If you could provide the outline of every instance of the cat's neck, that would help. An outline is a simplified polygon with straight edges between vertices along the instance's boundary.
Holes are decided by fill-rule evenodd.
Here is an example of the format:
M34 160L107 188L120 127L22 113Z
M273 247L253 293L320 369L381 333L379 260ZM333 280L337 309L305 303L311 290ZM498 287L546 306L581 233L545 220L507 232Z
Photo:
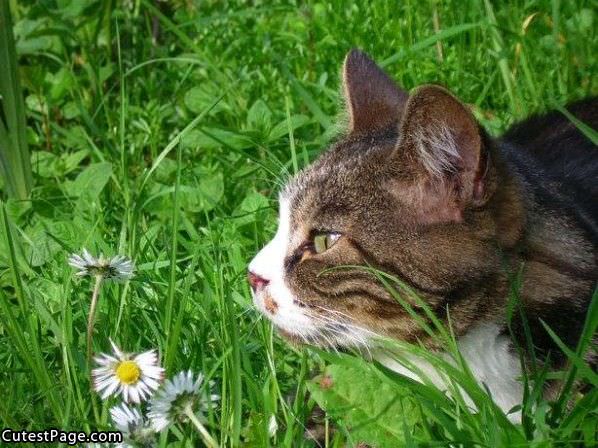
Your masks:
M498 156L506 158L499 168L502 186L499 192L497 212L499 226L498 233L504 248L516 256L516 261L528 264L541 264L548 271L579 279L596 279L596 251L594 245L596 236L592 231L592 224L575 205L573 198L567 195L560 183L552 180L544 173L540 165L522 149L507 147L509 149Z
M551 351L553 361L556 357L563 361L565 357L553 354L559 350L545 331L544 324L552 328L569 347L574 347L584 322L585 313L598 277L596 254L592 231L575 212L575 205L570 197L560 189L558 183L549 181L543 174L541 166L534 165L534 160L527 157L521 149L518 153L510 148L506 153L507 158L502 168L502 188L498 191L497 206L498 224L505 227L497 230L504 243L502 248L508 261L510 272L503 283L505 288L512 288L515 277L519 285L518 292L531 328L533 342L544 355ZM524 322L517 319L514 328L523 341ZM504 297L509 297L509 290L504 290Z

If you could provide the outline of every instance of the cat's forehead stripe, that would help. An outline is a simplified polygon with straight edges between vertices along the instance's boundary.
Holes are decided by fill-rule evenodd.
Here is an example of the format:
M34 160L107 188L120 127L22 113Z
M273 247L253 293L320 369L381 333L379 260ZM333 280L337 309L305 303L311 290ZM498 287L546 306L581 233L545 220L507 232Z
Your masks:
M305 221L305 217L301 216L302 202L304 202L308 193L316 191L310 191L315 188L317 191L317 182L313 181L318 174L316 170L312 168L301 171L287 183L280 196L280 200L288 204L290 224L291 231L296 231L299 226Z
M301 188L294 178L286 187L280 195L280 202L285 204L289 228L290 240L292 240L293 236L296 232L302 220L299 214L298 200L300 196Z

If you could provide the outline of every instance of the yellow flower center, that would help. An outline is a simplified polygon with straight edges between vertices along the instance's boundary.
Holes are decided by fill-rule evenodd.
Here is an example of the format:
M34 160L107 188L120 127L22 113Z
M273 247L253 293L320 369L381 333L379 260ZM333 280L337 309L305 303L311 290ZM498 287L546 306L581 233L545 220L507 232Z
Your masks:
M136 383L140 379L141 371L138 365L133 361L130 360L120 361L115 370L115 374L120 382L128 385Z

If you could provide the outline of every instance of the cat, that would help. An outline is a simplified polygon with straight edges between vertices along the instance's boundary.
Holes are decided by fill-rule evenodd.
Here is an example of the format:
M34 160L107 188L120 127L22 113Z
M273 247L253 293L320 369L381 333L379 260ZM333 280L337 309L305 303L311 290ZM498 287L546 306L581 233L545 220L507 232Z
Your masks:
M519 313L515 313L507 329L507 308L514 278L520 273L520 298L537 357L555 368L563 367L567 360L540 321L551 327L566 345L575 349L597 280L598 200L598 148L569 120L559 112L533 117L512 127L500 139L492 139L476 121L469 109L442 86L424 85L407 94L363 52L353 49L346 57L342 74L348 120L346 132L324 154L289 181L279 197L279 226L274 238L250 261L248 275L255 305L289 341L331 347L376 346L376 335L422 344L434 352L443 353L437 344L393 297L375 274L361 267L372 267L392 275L413 289L443 323L449 318L461 352L479 382L487 386L497 404L506 413L522 401L521 366L514 344L525 347L524 326ZM593 98L566 107L574 116L594 129L598 128L598 99ZM394 370L421 381L418 373L382 353L376 359ZM421 359L410 360L441 388L443 381L433 368ZM592 351L586 358L596 368L597 355Z

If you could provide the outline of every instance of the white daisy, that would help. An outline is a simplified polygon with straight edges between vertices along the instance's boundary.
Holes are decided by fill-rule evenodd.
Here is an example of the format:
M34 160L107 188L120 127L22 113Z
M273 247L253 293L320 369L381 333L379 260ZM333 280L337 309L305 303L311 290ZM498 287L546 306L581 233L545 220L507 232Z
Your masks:
M124 281L130 279L134 276L135 265L131 260L126 257L118 255L109 259L100 254L100 258L93 257L85 248L81 255L72 253L68 260L69 265L78 270L76 276L99 276L107 280Z
M94 359L100 366L92 371L92 375L95 390L105 399L111 395L122 394L124 400L139 403L149 397L159 386L164 374L164 369L158 365L158 358L154 349L137 355L124 353L111 341L113 355L102 354Z
M117 429L122 433L123 441L115 447L119 448L124 448L141 446L146 447L156 446L154 435L155 431L148 423L137 408L132 408L123 403L119 406L115 406L110 409L112 420Z
M193 374L190 370L181 372L176 375L170 380L166 380L163 386L152 398L150 402L148 416L153 426L157 431L161 431L172 423L189 418L189 411L204 411L208 409L210 403L220 399L217 395L200 394L200 389L203 381L203 377L200 373L195 379Z

